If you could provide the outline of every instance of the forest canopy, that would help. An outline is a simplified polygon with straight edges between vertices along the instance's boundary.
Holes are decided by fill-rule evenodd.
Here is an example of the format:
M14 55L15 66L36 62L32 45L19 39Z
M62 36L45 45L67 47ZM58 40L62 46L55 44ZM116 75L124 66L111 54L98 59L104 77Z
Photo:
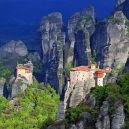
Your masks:
M55 90L50 87L50 85L45 86L45 85L37 83L39 82L34 82L32 86L31 84L26 90L25 93L20 94L18 95L10 101L5 98L4 97L0 98L0 128L3 129L43 129L54 121L56 116L57 111L59 102L59 97L56 93Z

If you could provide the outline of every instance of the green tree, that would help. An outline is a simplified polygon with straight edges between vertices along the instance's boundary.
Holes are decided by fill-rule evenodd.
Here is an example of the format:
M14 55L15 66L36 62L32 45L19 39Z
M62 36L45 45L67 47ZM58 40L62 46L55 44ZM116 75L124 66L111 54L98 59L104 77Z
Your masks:
M67 77L69 77L71 68L73 68L73 64L70 63L66 65L65 69L65 73Z

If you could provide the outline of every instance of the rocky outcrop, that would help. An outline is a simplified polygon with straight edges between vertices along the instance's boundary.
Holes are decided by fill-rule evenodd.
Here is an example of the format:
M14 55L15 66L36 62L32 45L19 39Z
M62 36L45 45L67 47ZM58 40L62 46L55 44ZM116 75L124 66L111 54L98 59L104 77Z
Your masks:
M104 102L103 103L103 104L100 110L99 117L96 123L96 129L110 129L110 118L108 113L109 107L109 103L110 102L106 101Z
M73 125L69 128L72 129L77 129L76 125Z
M126 63L128 57L129 47L129 41L127 28L126 24L127 20L123 14L122 12L116 12L114 15L107 20L99 23L99 26L98 24L95 32L91 38L92 54L95 52L96 53L96 57L98 61L99 63L100 61L100 67L107 67L107 66L113 69L113 72L114 76L117 76L119 72L124 66Z
M4 93L4 89L6 81L6 79L2 78L0 80L0 97L2 97Z
M81 113L76 124L71 126L69 129L83 129L87 128L88 129L88 128L93 129L95 128L94 125L93 119L90 113L86 112L82 113Z
M75 85L73 89L69 86L69 88L68 86L65 93L64 102L65 108L68 107L75 107L81 102L85 99L87 99L87 101L90 100L90 98L87 97L88 98L85 98L90 91L91 87L94 87L95 85L95 80L93 79L89 79L89 80L84 83L85 82L78 81ZM92 97L91 100L92 99L93 99Z
M97 111L95 107L95 111L99 112L95 115L98 115L95 117L92 112L84 112L79 114L78 118L77 118L75 123L72 124L67 127L65 125L63 122L64 121L57 121L51 126L49 127L52 127L47 129L51 129L84 129L123 129L125 124L125 115L123 105L120 100L116 100L114 101L107 98L106 100L102 102L102 104L100 108L100 111ZM92 95L88 94L84 100L85 101L83 101L85 105L90 107L93 108L96 106L96 101L94 97Z
M10 97L12 98L16 96L17 94L22 93L24 92L28 85L28 80L27 82L26 78L21 77L23 78L17 78L13 77L10 81L10 90L11 88Z
M126 0L115 0L116 2L116 8L123 4Z
M91 54L90 43L89 38L90 40L89 32L87 30L83 31L84 30L79 30L75 35L75 40L74 51L75 63L73 63L77 66L80 66L89 65L91 60Z
M126 70L129 71L129 57L126 63Z
M69 41L68 46L69 52L67 53L66 60L67 65L68 63L72 63L73 65L74 57L74 52L75 38L75 31L77 24L78 23L81 16L80 13L76 13L70 17L68 21L68 35Z
M27 56L28 60L31 60L33 62L41 61L41 59L39 53L35 51L36 52L30 53L29 52Z
M65 43L65 34L62 30L63 28L62 15L59 13L52 13L47 16L43 17L43 19L41 23L40 30L42 38L42 45L43 61L46 72L45 75L45 81L49 82L56 90L57 92L62 93L63 77L63 46Z
M125 122L125 114L123 109L123 105L121 103L119 106L117 102L114 103L114 105L110 105L112 104L107 101L104 101L102 106L100 110L99 116L96 123L96 129L123 129ZM111 113L111 111L110 107L111 108L113 109Z
M96 100L94 96L90 94L87 94L83 102L86 103L84 104L90 107L94 107L96 103Z
M123 105L119 105L121 106L117 107L113 115L112 116L112 120L111 129L122 129L124 126L125 122L125 118L124 109Z
M20 56L26 56L28 53L27 47L25 45L22 41L15 41L13 40L4 45L0 48L0 57L17 56L15 55Z
M49 83L55 88L57 92L61 94L63 89L64 81L63 73L64 67L65 67L70 64L75 66L80 65L87 65L91 62L91 58L90 37L93 33L95 29L95 15L94 8L90 5L87 9L82 12L82 14L78 13L75 14L69 18L68 23L68 35L67 39L69 40L65 43L65 33L63 32L63 28L62 15L59 13L52 13L47 16L43 17L43 19L41 23L40 29L42 40L42 51L43 61L45 72L45 77L44 81Z
M33 84L33 80L35 79L33 76L33 65L31 61L26 62L28 63L22 64L17 64L16 71L16 77L11 78L10 82L10 86L11 92L10 91L11 97L16 97L14 96L25 91L29 85Z
M68 54L66 63L73 63L74 61L74 65L85 65L89 63L91 59L90 42L90 34L91 36L94 31L95 17L95 15L94 8L91 6L90 5L87 9L82 12L82 16L80 13L76 13L72 16L69 18L68 23L68 29L69 45L69 52ZM81 58L84 57L83 59Z
M82 82L78 82L75 86L73 91L71 92L69 100L69 107L75 106L76 107L83 99L85 94L84 89L84 83Z
M129 19L129 10L128 6L129 4L129 0L116 0L116 7L114 12L118 11L122 11L125 16Z
M104 80L104 84L108 82L115 82L119 74L125 65L127 61L129 54L129 22L125 16L122 11L116 11L113 16L110 17L106 20L97 23L95 29L95 16L93 8L89 8L81 13L76 13L69 18L68 25L68 41L64 47L64 67L68 64L74 64L74 66L81 65L88 65L92 59L102 68L108 67L112 68L112 73L107 75ZM80 115L77 120L74 124L70 126L70 129L83 129L87 128L100 129L123 129L125 122L125 115L122 103L113 102L107 98L102 103L100 107L100 111L97 109L94 110L98 112L97 117L92 118L92 112L90 113L86 112L81 114ZM58 108L64 110L70 107L76 107L80 102L84 102L87 106L92 108L96 106L96 99L92 96L88 94L91 88L95 86L94 80L90 80L84 83L80 81L72 87L70 87L70 84L67 85L64 98L64 108L62 108L63 103ZM116 6L118 9L121 5L126 6L123 4L129 0L117 0ZM54 49L51 49L51 53L58 50L58 48L55 43ZM64 112L59 111L58 118L62 118ZM65 124L61 124L60 126L52 127L56 129L61 129L61 126ZM51 60L53 61L51 65L54 64L55 60ZM129 63L127 63L127 68L129 68ZM58 54L56 54L55 57L58 58ZM56 69L50 69L51 71ZM54 67L47 65L52 68ZM58 79L56 75L55 78ZM49 74L49 69L48 72Z
M124 123L125 119L125 116L123 108L123 104L117 105L116 101L111 107L111 103L108 101L104 101L100 109L100 111L97 119L95 120L91 114L87 112L81 113L79 117L78 118L78 119L75 124L71 125L70 129L83 129L87 128L96 129L123 129L125 122ZM112 108L115 110L111 112L110 108Z

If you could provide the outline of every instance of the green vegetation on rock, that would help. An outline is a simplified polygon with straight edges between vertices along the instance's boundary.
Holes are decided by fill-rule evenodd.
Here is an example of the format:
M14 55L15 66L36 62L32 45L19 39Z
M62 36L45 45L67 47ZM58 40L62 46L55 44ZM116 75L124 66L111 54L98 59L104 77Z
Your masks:
M10 78L10 75L11 77L14 73L14 72L13 68L8 68L4 66L0 66L0 77L2 78L6 78L6 79Z
M125 24L126 26L127 31L129 34L129 21L127 20Z
M66 123L67 124L73 124L78 120L80 113L84 112L88 112L91 111L91 108L87 106L83 103L80 103L76 108L74 107L69 108L66 113L66 119L65 117Z
M9 68L5 66L0 66L0 78L6 79L6 84L9 85L9 82L11 78L14 74L14 69L13 68Z
M37 61L33 62L34 68L34 73L41 73L43 70L43 65L41 61L39 61L35 62Z
M86 18L86 24L93 24L93 18L90 16Z
M0 98L0 128L3 129L43 129L50 124L55 120L56 114L58 107L59 101L59 97L53 89L52 89L48 84L46 88L43 84L40 84L36 82L34 82L34 84L29 86L23 94L20 94L13 99L13 104L4 98Z
M65 74L68 78L70 75L70 71L72 67L73 69L73 65L74 64L70 63L66 65L65 70Z
M114 24L119 24L117 25L123 24L123 20L125 19L120 18L116 18L113 16L108 19Z

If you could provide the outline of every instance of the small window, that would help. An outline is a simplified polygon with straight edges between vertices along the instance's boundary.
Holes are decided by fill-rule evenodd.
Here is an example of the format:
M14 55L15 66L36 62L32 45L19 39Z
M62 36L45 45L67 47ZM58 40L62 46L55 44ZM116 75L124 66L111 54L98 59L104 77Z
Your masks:
M19 77L21 77L21 74L18 74Z

